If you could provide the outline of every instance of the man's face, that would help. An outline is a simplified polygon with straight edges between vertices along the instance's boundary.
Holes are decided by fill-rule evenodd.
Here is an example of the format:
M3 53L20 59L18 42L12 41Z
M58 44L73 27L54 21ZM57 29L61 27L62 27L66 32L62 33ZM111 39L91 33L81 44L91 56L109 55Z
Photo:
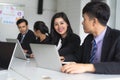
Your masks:
M28 29L28 24L27 26L25 22L21 22L23 23L18 24L18 28L20 32L20 33L25 34Z
M85 33L92 33L94 20L89 18L89 17L86 13L84 14L83 15L83 23L82 21L83 28Z

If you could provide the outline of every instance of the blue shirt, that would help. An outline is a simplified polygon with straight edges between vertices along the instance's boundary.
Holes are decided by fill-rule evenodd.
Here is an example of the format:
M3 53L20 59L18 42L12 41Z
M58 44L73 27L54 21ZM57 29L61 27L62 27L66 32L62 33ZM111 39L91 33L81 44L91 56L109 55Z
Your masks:
M25 34L21 34L22 36L20 43L23 43L24 38L28 31L28 29Z
M101 54L103 41L107 28L107 26L104 31L99 35L94 38L96 42L97 46L97 50L95 56L94 62L92 63L99 63L101 60Z

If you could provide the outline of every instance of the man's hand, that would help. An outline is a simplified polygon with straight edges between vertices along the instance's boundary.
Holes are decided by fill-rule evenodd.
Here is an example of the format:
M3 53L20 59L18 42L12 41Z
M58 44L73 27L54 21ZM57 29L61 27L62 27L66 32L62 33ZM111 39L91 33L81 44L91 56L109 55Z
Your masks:
M65 59L63 56L60 56L60 59L63 63Z
M62 72L67 73L73 74L74 73L80 73L91 72L95 72L95 68L94 68L93 64L80 64L76 63L72 63L70 64L64 65L61 70Z

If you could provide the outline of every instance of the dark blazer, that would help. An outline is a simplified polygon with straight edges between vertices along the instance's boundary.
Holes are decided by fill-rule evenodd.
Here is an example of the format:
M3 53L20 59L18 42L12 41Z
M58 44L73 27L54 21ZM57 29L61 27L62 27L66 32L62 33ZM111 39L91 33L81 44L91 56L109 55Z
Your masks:
M76 61L76 58L73 56L75 55L77 50L79 49L80 44L81 40L80 42L80 37L78 35L74 34L71 34L67 36L63 39L62 40L62 45L60 49L58 51L60 55L60 56L64 56L65 57L65 61Z
M49 36L45 36L47 37L42 41L40 43L40 39L38 37L35 42L35 43L42 44L51 44L50 37Z
M105 35L104 39L103 40L102 50L101 57L101 62L99 63L94 63L95 71L95 73L106 74L120 74L120 31L113 29L112 29L108 27L106 32ZM78 59L82 59L78 62L85 63L89 63L90 57L90 53L92 45L91 42L93 39L93 35L89 34L91 35L88 35L85 39L83 44L82 45L80 50L79 51L80 54L78 55L82 57Z
M28 52L26 53L31 54L32 52L29 44L32 43L34 43L36 39L35 35L34 34L31 30L28 30L28 31L25 36L22 43L21 44L22 48L26 50L28 50ZM22 38L22 35L23 34L19 33L17 38L20 42Z

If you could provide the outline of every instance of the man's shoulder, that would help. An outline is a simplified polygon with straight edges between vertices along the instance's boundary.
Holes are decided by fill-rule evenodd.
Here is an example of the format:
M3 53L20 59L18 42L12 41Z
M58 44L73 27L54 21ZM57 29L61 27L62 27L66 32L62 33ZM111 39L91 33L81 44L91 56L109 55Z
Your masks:
M27 35L26 33L26 37L35 37L34 32L32 30L28 30Z
M119 39L120 37L120 30L110 28L109 26L108 28L105 35L105 40L112 41L115 41ZM111 43L112 43L113 42L111 42Z
M111 30L113 33L120 34L120 30L114 29Z
M120 30L115 29L111 29L110 32L111 35L114 36L119 37L120 35Z
M92 34L88 34L85 39L93 39L93 35Z
M35 33L33 31L29 29L28 32L29 33Z
M32 30L28 30L27 34L30 35L34 35L34 32Z

